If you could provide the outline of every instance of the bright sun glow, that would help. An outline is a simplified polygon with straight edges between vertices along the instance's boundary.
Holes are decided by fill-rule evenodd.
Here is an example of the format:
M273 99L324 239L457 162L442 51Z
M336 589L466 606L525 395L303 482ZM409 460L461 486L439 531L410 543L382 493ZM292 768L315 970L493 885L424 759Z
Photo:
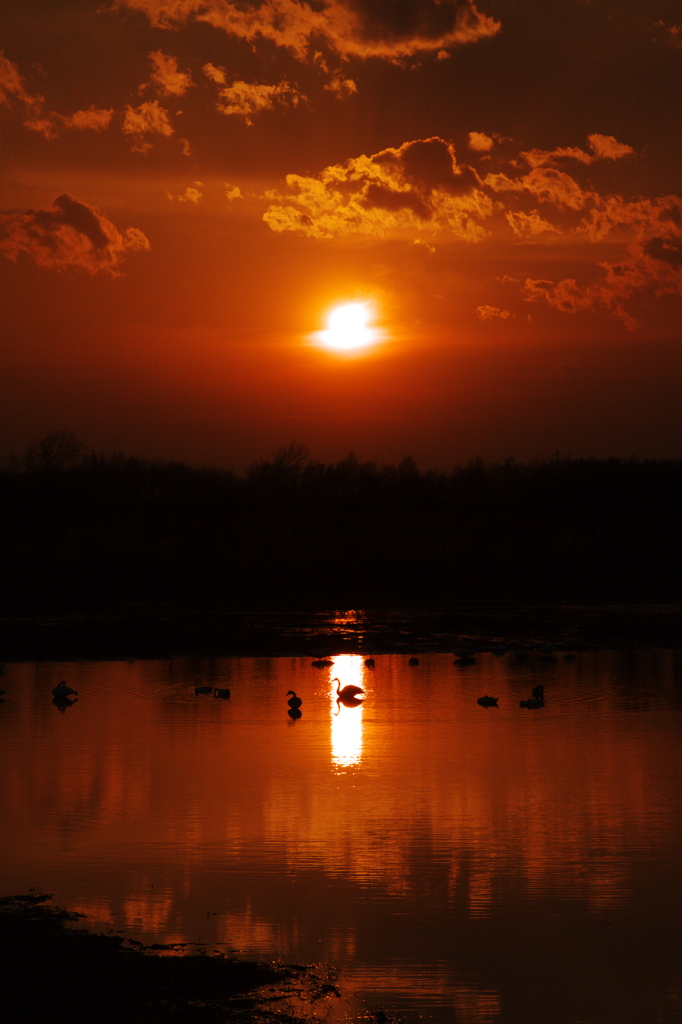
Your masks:
M379 336L377 330L371 326L373 311L369 302L352 302L336 307L330 314L328 318L328 330L320 332L320 338L323 344L331 348L346 350L364 347L377 341Z

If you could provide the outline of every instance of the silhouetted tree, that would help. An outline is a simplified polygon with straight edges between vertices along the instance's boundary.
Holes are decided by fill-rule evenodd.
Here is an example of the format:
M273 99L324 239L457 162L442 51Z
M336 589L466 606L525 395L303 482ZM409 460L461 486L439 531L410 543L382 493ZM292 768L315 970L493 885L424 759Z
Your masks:
M81 443L73 432L64 430L51 431L38 441L28 446L24 455L24 465L27 472L54 472L63 470L73 465L82 458L85 452L85 446Z

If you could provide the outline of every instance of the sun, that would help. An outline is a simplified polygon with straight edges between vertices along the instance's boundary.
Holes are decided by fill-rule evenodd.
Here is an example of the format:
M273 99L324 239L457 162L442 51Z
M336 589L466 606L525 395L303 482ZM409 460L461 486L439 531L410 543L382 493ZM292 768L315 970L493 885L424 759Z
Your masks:
M341 350L349 350L363 348L374 343L379 340L379 332L372 325L374 311L371 304L366 301L357 301L337 306L329 313L327 330L319 332L318 336L322 344L329 348Z

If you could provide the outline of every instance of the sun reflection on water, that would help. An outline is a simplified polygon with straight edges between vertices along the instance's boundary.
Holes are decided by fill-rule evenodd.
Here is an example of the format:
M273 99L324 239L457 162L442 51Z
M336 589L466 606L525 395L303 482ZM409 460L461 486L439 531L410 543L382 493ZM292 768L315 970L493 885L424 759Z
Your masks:
M345 706L337 701L337 685L342 689L349 684L364 688L363 675L363 658L358 655L340 655L335 658L330 686L331 757L333 766L337 771L358 766L362 758L363 736L363 709L361 700L356 706Z

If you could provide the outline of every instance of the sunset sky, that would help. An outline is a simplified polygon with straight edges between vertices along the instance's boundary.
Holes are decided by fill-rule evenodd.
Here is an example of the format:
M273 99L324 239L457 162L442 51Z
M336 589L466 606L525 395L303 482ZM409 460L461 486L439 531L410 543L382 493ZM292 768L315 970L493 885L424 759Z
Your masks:
M447 469L467 459L565 455L682 457L682 5L677 0L133 0L7 0L0 9L0 289L2 296L2 392L0 404L0 461L54 428L72 430L91 449L241 468L295 439L319 461L336 461L353 450L362 461L393 462L412 454L421 468ZM352 302L371 317L359 348L330 345L329 313Z

